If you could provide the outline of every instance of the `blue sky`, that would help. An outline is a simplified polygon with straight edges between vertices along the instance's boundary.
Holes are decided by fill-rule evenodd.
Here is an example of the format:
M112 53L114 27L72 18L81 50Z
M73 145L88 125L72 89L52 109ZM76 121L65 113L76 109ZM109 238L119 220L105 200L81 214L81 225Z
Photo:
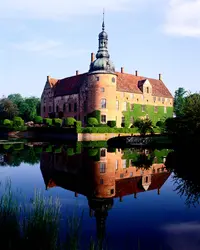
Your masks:
M200 0L103 0L99 1L89 0L16 0L8 0L1 2L0 15L0 28L1 32L0 47L0 96L12 93L20 93L24 96L40 96L48 74L57 79L74 75L76 70L83 72L88 71L90 60L90 52L97 52L98 34L101 30L102 16L102 11L105 7L105 18L106 30L109 36L109 52L118 72L123 65L125 73L134 73L135 69L143 76L158 78L159 73L163 73L163 80L172 93L180 86L193 92L199 91L199 85L200 51L199 47L200 37Z

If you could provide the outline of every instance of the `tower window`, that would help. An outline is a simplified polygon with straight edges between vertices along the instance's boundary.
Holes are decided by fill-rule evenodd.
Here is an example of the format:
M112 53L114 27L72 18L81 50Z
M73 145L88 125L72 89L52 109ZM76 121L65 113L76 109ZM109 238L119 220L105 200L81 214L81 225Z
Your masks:
M106 171L106 163L102 162L100 162L100 173L105 173Z
M98 75L96 78L96 81L99 81L100 79Z
M106 108L106 99L101 99L101 108Z
M105 88L103 87L101 87L100 90L101 92L105 92Z
M74 112L77 112L77 103L74 103Z
M106 123L106 115L101 115L101 121L102 123Z
M146 178L145 182L148 183L148 176L146 176Z
M113 76L112 81L114 84L115 82L115 78Z
M149 93L149 87L147 87L146 90L147 93Z
M103 184L104 183L103 179L100 179L100 184Z
M88 111L87 110L87 103L88 102L84 101L84 112Z
M68 104L68 111L71 112L71 104Z

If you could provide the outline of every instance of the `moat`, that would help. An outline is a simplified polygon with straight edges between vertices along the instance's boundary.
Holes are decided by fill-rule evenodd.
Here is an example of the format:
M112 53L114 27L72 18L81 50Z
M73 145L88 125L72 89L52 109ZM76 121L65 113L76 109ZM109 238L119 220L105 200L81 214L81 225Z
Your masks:
M81 228L81 249L87 249L91 237L104 241L108 249L181 249L199 249L199 233L200 229L198 200L200 191L199 183L192 168L195 161L190 159L192 166L187 171L183 163L184 158L183 151L168 149L149 149L131 148L127 149L115 148L108 148L104 142L83 143L77 143L73 145L50 143L35 143L12 144L6 143L0 145L0 182L4 183L8 177L11 181L13 190L17 190L27 197L32 197L36 188L40 190L47 196L60 197L62 218L61 225L63 236L68 227L62 222L70 215L75 214L79 217L83 216ZM186 166L188 158L184 160ZM182 165L180 169L178 162Z

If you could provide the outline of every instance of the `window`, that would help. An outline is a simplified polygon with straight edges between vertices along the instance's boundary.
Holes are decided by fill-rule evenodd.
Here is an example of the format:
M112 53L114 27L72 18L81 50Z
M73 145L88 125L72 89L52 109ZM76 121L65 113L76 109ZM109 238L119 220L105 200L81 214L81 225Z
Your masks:
M154 113L157 113L158 111L158 107L156 106L154 106Z
M132 105L130 107L132 112L134 109L134 104L130 104Z
M101 121L102 123L106 123L106 115L101 115Z
M124 102L123 105L123 111L127 111L127 102Z
M121 92L121 96L122 98L126 95L125 94L124 92Z
M164 113L167 113L167 108L168 107L164 106Z
M71 104L68 104L68 111L71 112Z
M101 157L105 157L106 155L106 149L102 149L100 153Z
M165 98L162 98L162 102L164 105L165 99Z
M146 176L145 182L148 183L148 176Z
M119 110L119 102L120 101L116 100L116 110Z
M87 103L88 102L84 101L84 112L88 111L87 110Z
M103 179L100 179L100 184L103 184L104 183Z
M105 92L105 88L103 87L101 87L100 90L101 92Z
M74 112L77 112L77 103L74 103Z
M46 110L45 105L43 108L43 111L45 114Z
M154 95L153 100L155 103L156 101L156 97Z
M161 100L161 98L159 96L158 99L159 103Z
M63 104L63 113L66 109L66 104Z
M122 123L125 123L125 117L122 117Z
M118 168L118 160L116 160L115 167L116 171Z
M132 115L130 118L130 123L133 124L134 122L134 117Z
M100 79L98 75L96 78L96 81L99 81Z
M88 117L84 116L84 123L87 123L87 118Z
M59 112L59 106L57 104L56 108L56 112Z
M74 119L77 120L77 116L74 116Z
M110 192L111 195L115 194L114 193L114 189L111 189Z
M112 80L113 83L115 83L115 77L113 77Z
M106 108L106 99L101 99L101 108Z
M144 100L144 95L143 96L142 94L141 99Z
M146 93L149 93L149 87L146 88Z
M130 95L131 100L132 99L134 98L134 94L132 92Z
M51 112L51 106L49 106L49 112Z
M122 159L122 167L125 168L126 168L126 159Z
M145 105L143 105L141 106L142 112L145 112Z
M123 178L124 176L124 174L120 174L120 178Z
M130 172L130 177L133 177L133 172Z
M100 162L100 173L105 173L106 171L106 163L102 162Z

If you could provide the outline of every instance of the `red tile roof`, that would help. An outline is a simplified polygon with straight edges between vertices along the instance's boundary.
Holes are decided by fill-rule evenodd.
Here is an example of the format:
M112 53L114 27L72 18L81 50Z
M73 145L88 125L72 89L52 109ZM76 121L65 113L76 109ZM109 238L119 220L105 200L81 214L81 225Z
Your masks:
M161 80L132 75L130 74L116 72L117 76L117 91L126 92L130 92L142 94L142 90L138 86L145 82L144 81L148 79L152 86L152 95L160 97L173 98L173 97L165 85ZM59 80L52 78L50 78L51 85L55 87L55 96L60 96L73 94L78 93L81 86L87 78L87 73L82 74L69 77Z
M59 80L55 86L54 96L60 96L74 94L78 93L81 86L84 82L86 78L87 74L88 73L84 73L84 74L77 75L70 77Z
M141 76L137 76L129 74L116 72L117 76L118 76L117 81L117 91L128 92L138 93L141 94L142 92L139 87L139 84L143 82L148 79L150 83L152 86L152 95L155 96L162 97L173 98L171 94L165 85L161 80L143 77Z

